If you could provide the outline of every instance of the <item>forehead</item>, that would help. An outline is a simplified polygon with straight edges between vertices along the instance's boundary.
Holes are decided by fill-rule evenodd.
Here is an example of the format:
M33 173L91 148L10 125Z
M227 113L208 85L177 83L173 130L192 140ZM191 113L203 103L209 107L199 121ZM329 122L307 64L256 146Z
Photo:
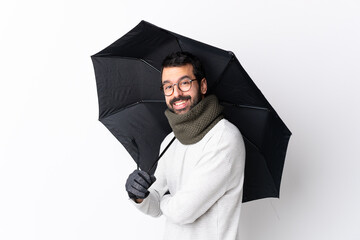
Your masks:
M191 64L187 64L183 66L173 67L167 67L163 68L162 75L162 82L167 81L174 82L178 81L181 77L186 76L190 77L191 79L194 78L193 70L193 66Z

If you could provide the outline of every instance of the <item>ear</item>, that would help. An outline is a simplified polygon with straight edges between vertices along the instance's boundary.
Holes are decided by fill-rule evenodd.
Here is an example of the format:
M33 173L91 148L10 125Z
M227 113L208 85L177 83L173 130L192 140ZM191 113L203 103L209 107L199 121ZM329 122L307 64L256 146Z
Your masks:
M201 81L200 85L200 89L202 94L205 95L207 91L207 83L206 78L203 78Z

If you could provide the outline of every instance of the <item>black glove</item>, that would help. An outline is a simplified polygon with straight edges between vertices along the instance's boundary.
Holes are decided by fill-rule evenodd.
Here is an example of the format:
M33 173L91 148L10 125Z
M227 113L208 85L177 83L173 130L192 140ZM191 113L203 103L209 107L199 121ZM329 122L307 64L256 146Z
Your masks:
M148 188L156 181L156 179L154 175L150 175L144 171L138 170L134 170L129 176L126 182L125 186L127 191L130 198L135 199L142 199L146 198L149 194Z

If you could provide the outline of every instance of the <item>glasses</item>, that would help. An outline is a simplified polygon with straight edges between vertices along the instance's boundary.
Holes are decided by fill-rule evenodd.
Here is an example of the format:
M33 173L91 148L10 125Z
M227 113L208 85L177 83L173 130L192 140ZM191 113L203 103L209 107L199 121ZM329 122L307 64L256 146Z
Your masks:
M181 92L186 92L190 90L192 85L192 82L197 79L192 79L185 77L187 78L184 78L177 83L173 84L169 83L166 83L161 86L161 91L162 89L165 95L166 96L170 96L173 94L174 90L174 86L177 85L179 90L183 91Z

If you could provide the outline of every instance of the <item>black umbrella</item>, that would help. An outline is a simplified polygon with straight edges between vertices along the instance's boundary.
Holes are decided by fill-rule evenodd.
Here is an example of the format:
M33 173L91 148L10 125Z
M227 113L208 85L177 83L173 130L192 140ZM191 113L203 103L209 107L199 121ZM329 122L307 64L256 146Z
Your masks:
M123 145L141 169L155 171L152 167L156 162L158 157L160 144L164 138L171 130L164 113L166 107L164 96L159 89L161 82L160 72L162 60L170 53L178 51L187 51L199 57L205 68L208 85L208 93L217 95L221 104L225 107L224 113L225 117L239 128L244 137L246 149L246 158L243 202L269 197L279 197L280 182L288 143L291 133L240 64L234 54L157 27L142 20L137 26L118 40L100 52L92 56L97 85L99 104L99 119Z

